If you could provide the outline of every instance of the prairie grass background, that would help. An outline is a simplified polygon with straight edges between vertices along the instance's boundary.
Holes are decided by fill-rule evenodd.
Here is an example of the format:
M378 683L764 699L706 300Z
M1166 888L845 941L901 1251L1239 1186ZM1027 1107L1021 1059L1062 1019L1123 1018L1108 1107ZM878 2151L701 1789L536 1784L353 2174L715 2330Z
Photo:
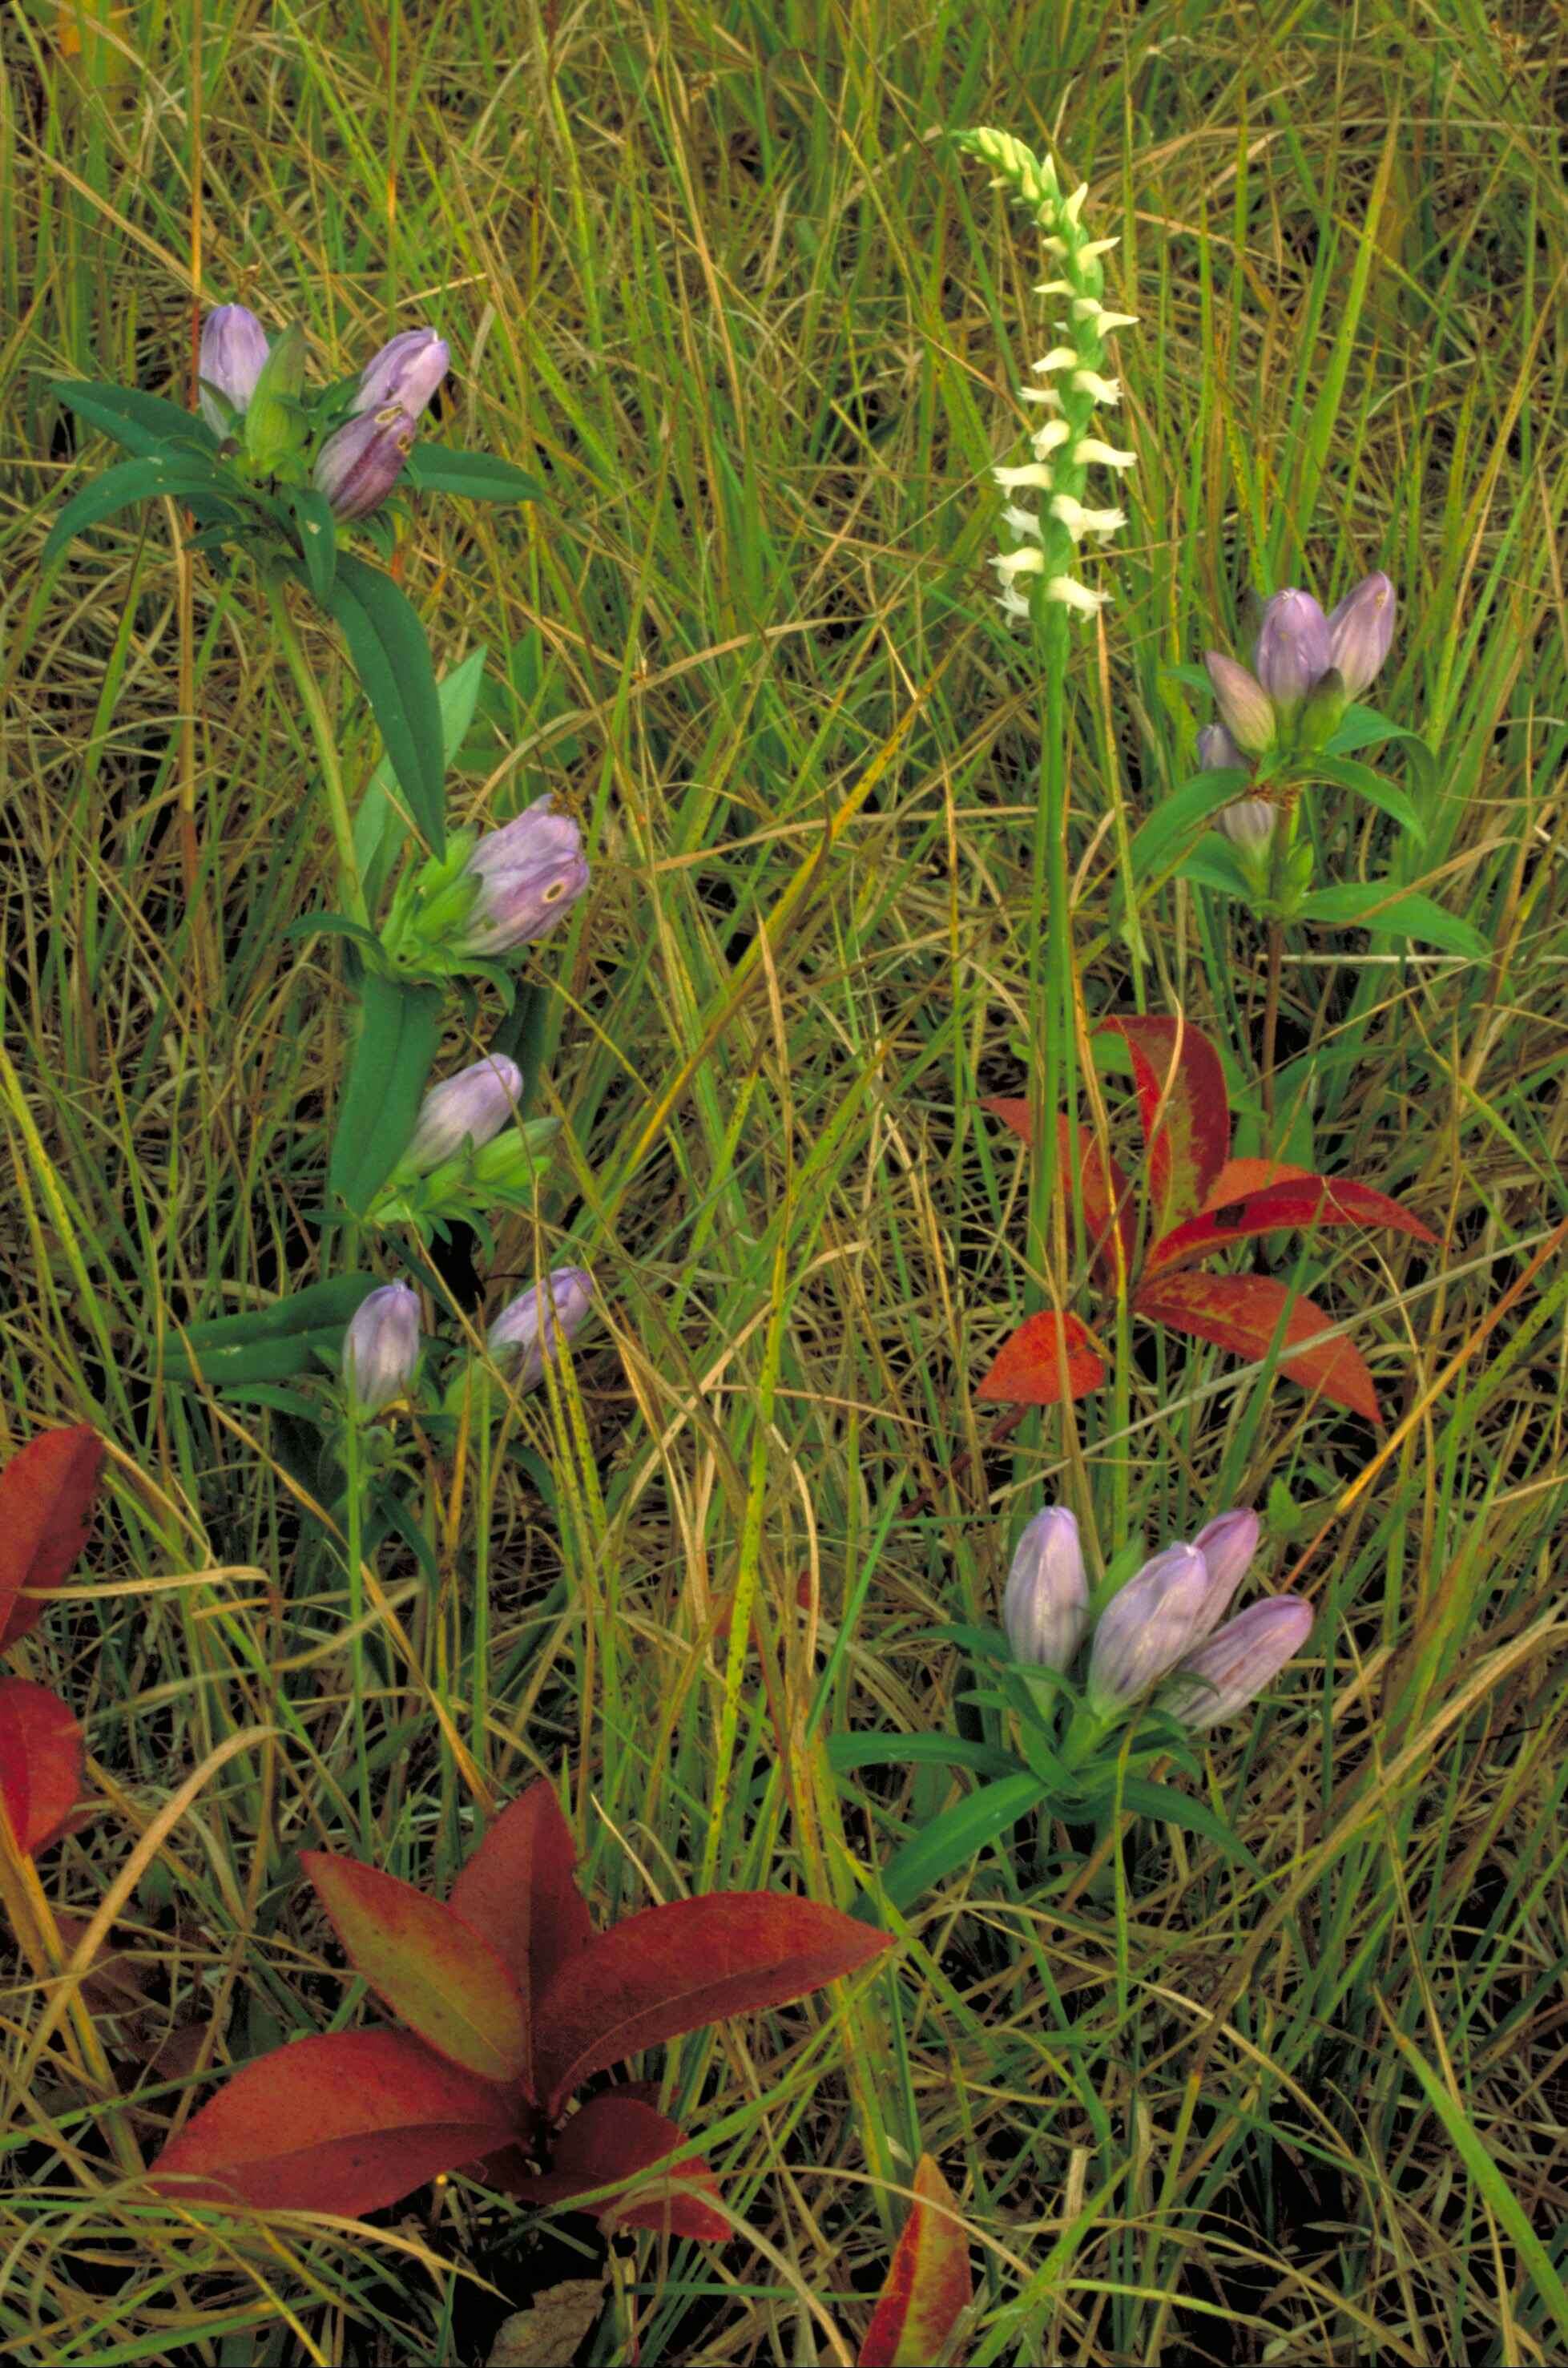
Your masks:
M483 643L489 689L449 789L462 820L553 787L582 818L595 884L534 974L549 983L540 1100L566 1121L537 1220L445 1279L476 1324L568 1242L595 1269L606 1321L582 1338L566 1393L517 1407L494 1451L428 1465L423 1537L435 1577L395 1541L380 1551L367 1644L378 1692L376 1854L390 1871L444 1884L476 1806L563 1770L599 1913L686 1888L781 1883L847 1905L966 1780L926 1769L837 1779L824 1738L856 1724L913 1734L953 1727L971 1679L940 1623L991 1620L1026 1514L1064 1493L1106 1555L1141 1529L1152 1546L1233 1501L1267 1511L1267 1584L1299 1568L1322 1617L1305 1665L1254 1725L1220 1731L1208 1804L1256 1856L1256 1874L1203 1840L1147 1827L1122 1850L1055 1836L1051 1881L986 1851L924 1902L869 1988L748 2019L669 2052L671 2109L702 2136L737 2219L727 2248L613 2248L597 2360L844 2362L852 2357L924 2148L960 2194L974 2247L973 2362L1534 2362L1568 2351L1568 1708L1564 1702L1563 524L1568 22L1559 8L1455 1L10 8L0 119L0 609L5 729L0 1445L86 1418L112 1442L109 1501L71 1599L17 1665L59 1688L85 1721L104 1807L49 1863L62 1907L114 1926L162 2003L117 2106L75 2087L40 2034L48 2000L19 1976L6 2000L0 2344L18 2362L483 2360L506 2309L570 2275L597 2275L603 2244L505 2211L460 2180L414 2200L380 2230L190 2223L128 2177L212 2066L361 2011L324 1923L301 1901L294 1854L360 1845L347 1711L348 1594L265 1411L164 1386L177 1323L258 1304L314 1279L316 1185L346 1056L340 953L291 924L333 904L332 845L299 706L244 576L184 558L165 509L77 544L46 580L38 552L65 493L105 449L49 393L52 375L113 378L184 397L194 301L303 323L319 376L353 369L393 328L432 322L455 369L433 434L485 445L544 479L540 504L511 513L421 504L399 566L445 670ZM1039 951L1028 941L1040 708L1025 651L988 602L995 499L985 472L1019 438L1013 391L1046 313L1034 236L940 141L944 128L995 122L1089 180L1122 336L1130 527L1099 578L1115 593L1077 640L1069 705L1074 936L1085 1028L1107 1009L1179 1010L1222 1048L1242 1121L1268 1142L1257 1091L1262 941L1244 913L1163 882L1124 902L1127 835L1190 770L1199 707L1167 669L1232 640L1247 581L1303 584L1327 601L1382 565L1402 619L1378 703L1438 751L1424 849L1326 791L1312 814L1321 879L1399 874L1468 916L1494 949L1489 964L1300 932L1288 962L1275 1143L1406 1198L1446 1239L1309 1239L1299 1270L1373 1364L1387 1430L1167 1338L1112 1430L1108 1399L988 1446L995 1411L975 1404L994 1346L1025 1312L1027 1167L979 1109L1019 1087ZM380 754L329 634L312 628L353 779ZM478 1056L499 1016L453 1031L448 1066Z

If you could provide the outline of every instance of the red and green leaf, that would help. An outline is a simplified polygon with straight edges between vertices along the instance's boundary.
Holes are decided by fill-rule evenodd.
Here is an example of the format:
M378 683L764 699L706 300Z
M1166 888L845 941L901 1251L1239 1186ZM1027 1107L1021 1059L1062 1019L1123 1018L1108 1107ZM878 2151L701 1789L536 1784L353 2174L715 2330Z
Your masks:
M1292 1294L1278 1280L1263 1275L1219 1276L1187 1269L1160 1274L1142 1286L1134 1304L1137 1314L1252 1360L1263 1360L1278 1332L1282 1344L1278 1369L1290 1379L1377 1424L1381 1419L1370 1374L1358 1351L1345 1338L1314 1342L1332 1321L1312 1301Z
M64 1578L83 1551L89 1533L91 1509L105 1450L90 1425L40 1433L0 1470L0 1650L11 1646L41 1618L46 1594Z
M1431 1246L1437 1240L1428 1227L1394 1200L1354 1179L1330 1178L1259 1160L1228 1162L1203 1210L1163 1237L1152 1249L1145 1270L1152 1275L1230 1241L1278 1230L1326 1224L1388 1227ZM1258 1185L1244 1181L1239 1191L1233 1182L1238 1170L1259 1170L1268 1180Z
M524 2081L529 2066L528 2019L524 1998L507 1966L494 1947L461 1915L402 1881L346 1858L313 1851L302 1853L301 1861L354 1966L393 2014L432 2049L470 2074L497 2083Z
M983 1400L1010 1404L1047 1406L1088 1395L1103 1384L1108 1370L1085 1325L1074 1315L1047 1311L1026 1320L1004 1343L975 1393Z
M307 2037L244 2067L172 2140L154 2167L153 2177L181 2200L248 2205L259 2210L319 2212L356 2217L397 2202L427 2180L506 2146L517 2132L506 2092L439 2057L407 2032L374 2030Z
M590 1912L574 1882L575 1843L551 1785L542 1778L528 1787L495 1820L451 1887L449 1903L503 1960L532 2009L559 1965L594 1938Z
M958 2203L932 2157L921 2156L913 2180L915 2201L897 2242L886 2279L858 2356L858 2368L926 2368L939 2359L957 2322L973 2298L968 2237L958 2217Z
M1149 1158L1149 1180L1157 1232L1165 1233L1199 1212L1226 1163L1230 1139L1228 1096L1221 1065L1211 1043L1189 1023L1163 1017L1116 1017L1102 1023L1106 1030L1119 1034L1129 1046Z
M639 2051L739 2011L777 2007L860 1969L891 1945L891 1937L824 1905L781 1894L761 1892L709 1895L644 1909L600 1933L558 1969L539 2003L534 2035L537 2085L547 2112L555 2114L581 2081Z
M1064 1114L1058 1113L1058 1178L1071 1209L1073 1171L1077 1171L1086 1243L1092 1265L1108 1289L1115 1286L1117 1272L1116 1240L1119 1236L1124 1268L1131 1273L1135 1253L1135 1226L1131 1213L1131 1186L1113 1156L1103 1151L1091 1127L1073 1124ZM1002 1121L1026 1145L1032 1145L1033 1134L1029 1103L1015 1098L990 1098L981 1107Z
M49 1689L24 1679L0 1679L0 1793L14 1837L23 1855L35 1855L61 1835L81 1793L84 1752L83 1729L65 1703Z
M547 2173L514 2175L509 2165L498 2166L494 2182L525 2203L539 2205L572 2202L576 2196L633 2178L681 2149L687 2143L679 2128L641 2096L618 2088L593 2097L565 2123L554 2145L551 2168ZM717 2182L705 2160L689 2153L622 2196L585 2207L607 2226L640 2229L720 2243L731 2234L730 2223L708 2199L718 2194Z

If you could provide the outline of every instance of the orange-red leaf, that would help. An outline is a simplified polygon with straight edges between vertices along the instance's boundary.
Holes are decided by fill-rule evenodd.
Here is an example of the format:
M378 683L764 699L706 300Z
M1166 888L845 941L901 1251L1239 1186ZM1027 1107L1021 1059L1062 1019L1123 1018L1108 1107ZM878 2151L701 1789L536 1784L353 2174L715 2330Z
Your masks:
M63 1579L82 1552L89 1532L91 1507L104 1452L101 1441L85 1424L38 1434L0 1472L0 1651L9 1646L36 1624L44 1610L43 1596Z
M1281 1282L1264 1275L1219 1276L1189 1270L1163 1273L1142 1286L1133 1305L1140 1315L1254 1360L1265 1357L1284 1315L1280 1371L1301 1385L1379 1424L1381 1419L1371 1378L1363 1359L1346 1338L1325 1340L1319 1348L1310 1345L1332 1320L1309 1299L1292 1296Z
M81 1791L84 1748L82 1728L65 1703L49 1689L19 1679L0 1679L0 1791L14 1836L23 1855L35 1855L62 1833Z
M913 2180L915 2201L901 2233L878 2304L858 2356L858 2368L927 2368L938 2360L958 2319L972 2299L972 2285L967 2236L959 2221L957 2203L932 2157L921 2156Z
M565 2123L555 2145L551 2171L543 2174L505 2178L506 2192L536 2205L568 2202L579 2195L631 2177L678 2150L686 2141L679 2128L643 2099L618 2088L593 2097ZM606 2225L717 2242L731 2235L730 2224L707 2198L718 2192L713 2174L702 2157L689 2154L651 2180L639 2184L630 2195L586 2207Z
M1246 1189L1222 1200L1228 1178L1238 1168L1269 1169L1271 1164L1262 1161L1229 1162L1204 1210L1164 1236L1151 1250L1145 1271L1153 1274L1229 1241L1277 1230L1322 1224L1386 1226L1430 1245L1437 1238L1424 1223L1389 1197L1359 1182L1274 1167L1273 1179L1259 1189Z
M635 2053L735 2012L776 2007L860 1968L891 1945L891 1937L823 1905L779 1893L712 1894L647 1908L600 1933L558 1969L540 2003L534 2035L539 2093L549 2112L556 2113L580 2081Z
M1081 1195L1085 1237L1091 1262L1106 1285L1114 1288L1117 1269L1115 1237L1119 1233L1126 1269L1131 1273L1135 1247L1135 1227L1131 1214L1131 1187L1115 1158L1103 1151L1092 1128L1073 1125L1064 1113L1058 1113L1058 1182L1072 1209L1072 1172L1076 1169ZM990 1098L981 1104L1026 1144L1032 1145L1033 1137L1029 1106L1026 1100L1010 1098Z
M304 2038L244 2067L186 2126L154 2165L153 2176L184 2200L245 2204L269 2211L312 2211L355 2216L395 2203L432 2177L505 2146L517 2135L506 2092L442 2059L409 2033L372 2029Z
M576 1845L551 1783L541 1779L529 1785L493 1824L451 1887L449 1904L487 1941L507 1965L531 2009L560 1964L593 1938L592 1918L573 1877Z
M1005 1342L975 1393L981 1399L1010 1404L1050 1405L1080 1397L1098 1389L1106 1378L1106 1367L1084 1325L1074 1315L1047 1311L1029 1318Z
M391 2010L432 2049L480 2078L504 2083L521 2081L527 2077L529 2055L528 2014L520 1990L499 1953L459 1913L398 1879L345 1858L310 1850L301 1860L355 1967Z
M1228 1099L1221 1065L1211 1043L1190 1024L1164 1017L1117 1017L1103 1022L1104 1029L1121 1035L1131 1053L1142 1127L1149 1148L1149 1178L1157 1230L1163 1234L1198 1212L1228 1159L1230 1134Z

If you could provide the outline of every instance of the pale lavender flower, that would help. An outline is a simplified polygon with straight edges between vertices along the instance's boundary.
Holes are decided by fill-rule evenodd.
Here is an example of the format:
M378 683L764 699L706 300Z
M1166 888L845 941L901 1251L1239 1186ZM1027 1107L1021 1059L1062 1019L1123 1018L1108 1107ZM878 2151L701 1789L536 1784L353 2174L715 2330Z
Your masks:
M269 343L262 324L247 308L236 304L219 307L207 315L201 330L198 377L208 383L199 389L199 407L206 423L221 439L233 433L233 423L206 388L217 388L241 417L244 415L269 352Z
M1199 770L1245 768L1247 760L1222 723L1212 723L1200 729L1196 745Z
M1217 828L1234 844L1246 850L1262 851L1272 839L1278 819L1278 810L1266 799L1237 800L1221 810L1216 818Z
M1210 1625L1216 1626L1230 1604L1256 1552L1261 1527L1256 1513L1249 1508L1239 1508L1220 1515L1203 1527L1192 1542L1195 1550L1203 1555L1210 1577Z
M1088 1590L1075 1516L1064 1508L1042 1510L1026 1527L1017 1546L1004 1596L1003 1622L1014 1654L1020 1662L1061 1671L1068 1666L1082 1641L1087 1620Z
M413 1375L419 1349L419 1306L415 1292L406 1284L393 1283L371 1290L347 1326L343 1356L343 1376L353 1401L362 1413L377 1414L403 1394Z
M517 1063L505 1054L494 1054L460 1071L431 1088L421 1105L413 1136L399 1164L423 1175L460 1152L465 1139L481 1148L515 1120L522 1076Z
M1341 677L1346 698L1355 699L1370 684L1388 656L1394 629L1395 590L1387 574L1376 571L1364 579L1329 615L1330 661Z
M1269 598L1264 610L1255 658L1257 679L1281 716L1290 717L1332 663L1329 623L1317 601L1305 592L1290 586Z
M397 484L415 439L414 425L397 404L388 404L375 414L350 418L326 438L316 457L312 476L316 489L325 495L335 518L348 522L361 518L379 507Z
M1233 744L1249 757L1262 754L1273 745L1276 734L1276 716L1272 701L1256 677L1239 663L1222 653L1208 652L1204 659L1223 722Z
M577 824L568 815L555 812L548 791L510 823L481 838L467 860L465 874L478 879L478 893L453 951L485 957L540 939L563 918L588 884L589 871Z
M591 1310L593 1292L592 1276L585 1270L566 1266L552 1271L543 1285L534 1286L512 1301L491 1326L487 1337L488 1349L505 1372L517 1360L509 1375L513 1387L520 1391L535 1387L542 1378L546 1356L558 1355L560 1343L575 1336Z
M1208 1634L1225 1606L1213 1604L1214 1584L1205 1555L1189 1544L1176 1544L1150 1559L1114 1596L1096 1624L1087 1683L1087 1698L1091 1710L1102 1719L1132 1706Z
M433 330L426 327L403 331L383 345L366 368L349 408L354 415L381 412L390 404L397 404L413 423L419 418L445 377L449 362L449 347Z
M1286 1595L1256 1602L1223 1625L1176 1667L1174 1682L1161 1706L1191 1728L1207 1728L1230 1718L1252 1702L1305 1643L1312 1626L1313 1608L1302 1598Z

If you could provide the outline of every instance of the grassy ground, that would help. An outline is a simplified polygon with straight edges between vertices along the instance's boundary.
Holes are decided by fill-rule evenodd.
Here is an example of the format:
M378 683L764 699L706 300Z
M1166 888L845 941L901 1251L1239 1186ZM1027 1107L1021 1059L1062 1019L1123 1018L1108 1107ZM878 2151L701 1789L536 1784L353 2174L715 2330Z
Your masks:
M584 1421L541 1395L519 1406L501 1452L430 1467L438 1588L384 1551L372 1635L377 1852L389 1868L449 1876L474 1799L562 1773L602 1912L687 1887L783 1882L847 1904L898 1842L959 1789L943 1772L835 1780L824 1740L850 1726L951 1726L967 1664L932 1631L991 1619L1018 1524L1055 1495L1074 1503L1108 1557L1134 1530L1156 1543L1233 1500L1269 1508L1266 1571L1301 1583L1322 1613L1306 1671L1210 1755L1210 1802L1259 1861L1250 1876L1205 1841L1147 1827L1122 1856L1058 1835L1042 1888L991 1853L922 1901L893 1968L854 1999L743 2020L667 2059L740 2222L728 2248L621 2251L598 2361L852 2358L923 2147L961 2196L981 2283L973 2362L1559 2359L1564 2350L1564 1269L1555 1254L1516 1290L1567 1201L1561 548L1567 229L1560 132L1568 55L1560 15L1369 1L1285 8L657 0L642 9L472 6L336 12L134 2L62 66L71 9L6 17L0 576L6 699L3 1429L90 1419L112 1442L112 1500L71 1616L57 1615L17 1666L62 1688L86 1723L108 1809L49 1861L49 1885L78 1915L115 1889L119 1930L218 2063L358 2011L292 1854L357 1844L346 1597L261 1411L164 1388L160 1360L176 1318L228 1312L312 1277L314 1178L342 1074L346 1007L329 942L287 926L331 900L332 845L295 695L244 578L180 561L162 511L80 544L51 584L37 555L78 455L44 383L51 372L178 390L205 299L302 321L329 376L396 324L432 320L456 363L443 429L537 469L548 495L509 515L425 506L401 566L443 666L491 653L486 716L453 783L454 810L556 787L585 820L594 889L535 974L553 983L546 1105L567 1121L542 1241L594 1266L607 1319L575 1360ZM1359 936L1303 936L1285 971L1280 1104L1296 1146L1405 1198L1446 1237L1442 1256L1341 1235L1314 1242L1301 1270L1336 1315L1357 1315L1391 1432L1312 1408L1299 1390L1170 1340L1139 1368L1119 1426L1107 1398L989 1452L973 1384L1030 1301L1018 1151L976 1107L1018 1089L1040 950L1030 941L1039 700L1022 645L1006 642L985 584L995 500L984 476L1016 445L1012 389L1041 310L1033 244L940 129L994 121L1085 175L1114 234L1131 511L1107 613L1074 641L1068 746L1074 935L1085 1022L1108 1008L1186 1011L1232 1064L1256 1129L1261 937L1244 913L1180 884L1140 911L1136 960L1119 904L1126 832L1190 771L1197 702L1166 669L1233 637L1249 578L1335 597L1383 565L1396 577L1402 629L1380 703L1440 753L1423 854L1340 792L1313 812L1322 878L1395 864L1494 948L1491 963L1409 958ZM8 2006L0 2340L18 2362L481 2358L497 2317L559 2275L591 2274L602 2248L483 2204L460 2180L376 2234L279 2225L266 2248L207 2232L119 2181L102 2112L31 2041L42 2002ZM180 2098L190 2057L148 2066L127 2128L145 2152ZM341 693L351 780L380 753L328 638L312 655ZM501 1234L496 1269L531 1274L531 1225ZM756 1648L727 1662L726 1609L752 1607Z

